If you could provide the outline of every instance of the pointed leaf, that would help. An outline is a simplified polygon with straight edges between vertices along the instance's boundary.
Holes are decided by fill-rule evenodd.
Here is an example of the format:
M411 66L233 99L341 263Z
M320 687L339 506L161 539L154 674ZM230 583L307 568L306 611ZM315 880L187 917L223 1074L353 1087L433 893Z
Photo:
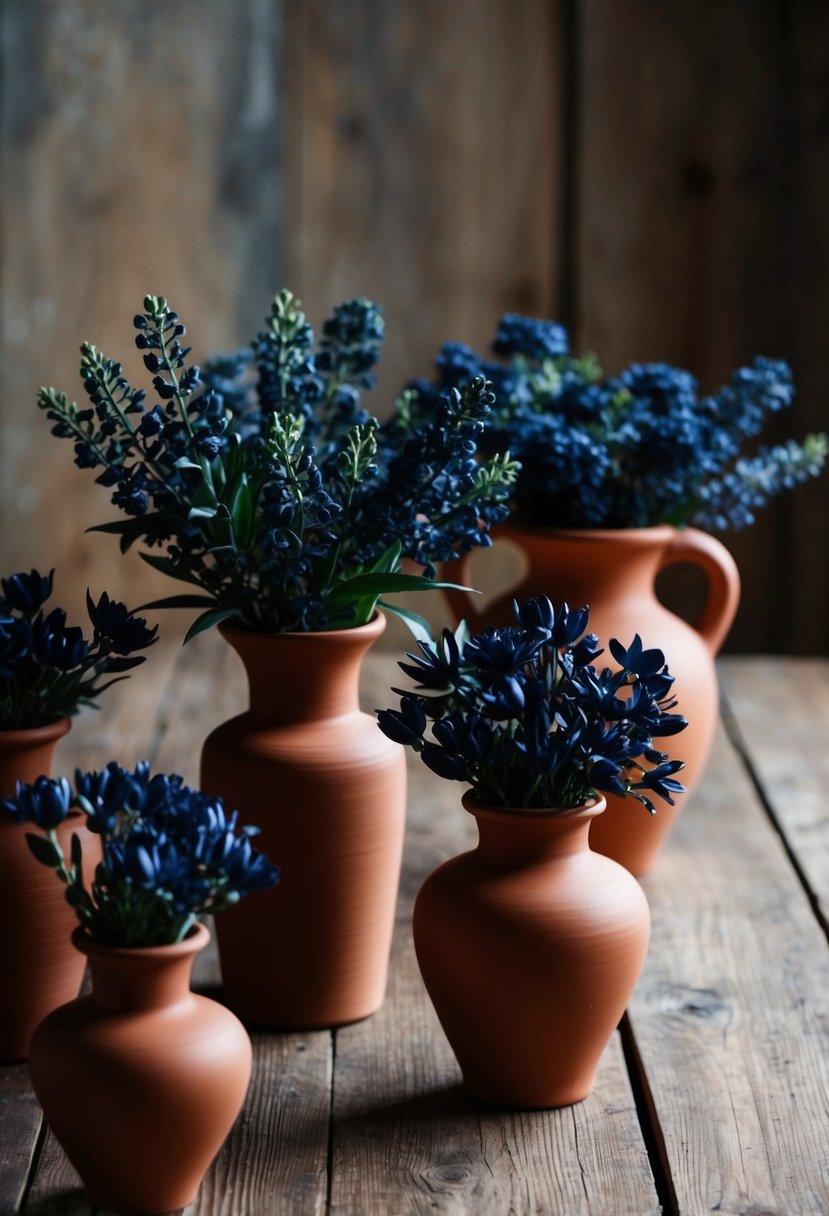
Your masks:
M394 604L388 603L381 599L377 604L379 608L400 618L407 626L417 641L432 643L432 635L430 626L427 620L423 617L409 609Z
M26 833L26 840L30 850L37 861L53 869L59 867L62 859L57 850L50 840L43 836L32 833Z
M141 605L133 610L134 614L139 612L164 608L203 608L214 607L218 601L208 596L185 593L149 602Z
M369 573L357 575L338 584L330 594L327 601L329 607L340 607L350 602L370 596L377 597L393 593L450 589L481 593L472 588L465 587L452 583L441 582L417 575L410 575L398 573Z
M238 616L240 611L236 608L214 609L202 614L192 623L185 636L184 645L200 633L214 626L231 617Z

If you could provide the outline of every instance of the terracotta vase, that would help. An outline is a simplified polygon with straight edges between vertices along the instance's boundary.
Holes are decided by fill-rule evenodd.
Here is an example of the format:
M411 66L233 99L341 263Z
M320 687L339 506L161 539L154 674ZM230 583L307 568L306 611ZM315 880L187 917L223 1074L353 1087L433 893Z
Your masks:
M74 946L90 961L93 992L56 1010L38 1027L32 1043L30 1067L34 1088L50 1126L82 1180L91 1205L122 1213L160 1213L183 1208L194 1199L201 1179L225 1139L243 1103L251 1070L251 1044L240 1022L220 1004L189 992L193 958L209 941L209 932L199 924L182 943L163 947L119 949L95 945L78 928L73 935Z
M680 777L690 793L702 776L710 751L718 713L718 690L714 659L732 623L738 605L740 585L737 567L727 549L707 533L691 528L678 530L669 526L609 531L529 529L512 525L499 527L496 537L517 545L528 561L528 570L518 585L486 605L483 615L476 617L475 598L458 591L446 593L459 620L464 615L472 627L514 624L511 602L544 593L556 604L566 601L572 607L590 606L589 630L599 635L611 666L607 643L614 636L627 645L638 632L646 646L662 649L675 680L673 692L690 725L678 736L655 742L655 746L686 762ZM656 816L650 816L637 801L608 795L608 812L595 821L591 835L592 847L616 859L639 877L650 871L687 795L680 795L675 808L658 799ZM708 598L699 616L691 625L661 604L655 593L655 580L660 571L679 562L700 566L708 581ZM462 561L453 582L469 581L469 556Z
M601 797L576 810L517 810L482 806L468 793L462 801L478 822L479 842L475 849L445 863L427 879L415 902L413 929L417 957L426 987L462 1070L464 1087L475 1097L508 1109L560 1107L583 1099L592 1092L598 1061L623 1013L641 969L647 948L650 921L647 903L638 882L622 866L588 848L588 831L606 805Z
M225 998L248 1022L273 1029L311 1029L351 1022L375 1012L384 998L402 852L405 815L405 758L402 750L380 732L373 717L359 710L358 685L361 661L386 624L380 615L364 627L320 633L260 634L222 630L245 664L250 688L250 710L215 729L203 746L201 784L263 830L257 842L281 870L279 886L222 914L217 924Z
M25 839L32 826L15 824L6 813L0 810L0 1061L25 1060L34 1028L49 1012L77 995L83 979L84 961L72 948L70 938L78 919L64 898L64 888L54 873L33 859ZM14 793L17 781L32 783L39 775L49 775L55 744L70 728L69 718L31 730L0 730L0 799ZM68 858L72 831L80 834L89 878L100 855L99 841L87 831L81 814L73 812L58 831L58 839Z

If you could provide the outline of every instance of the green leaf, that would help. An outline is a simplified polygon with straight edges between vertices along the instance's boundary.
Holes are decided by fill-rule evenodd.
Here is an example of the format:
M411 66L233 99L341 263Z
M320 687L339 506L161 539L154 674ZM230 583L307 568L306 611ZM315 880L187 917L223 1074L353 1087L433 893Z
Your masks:
M200 633L214 626L231 617L238 616L240 611L236 608L224 608L211 610L201 614L191 625L184 638L184 645Z
M410 575L398 573L368 573L354 576L338 584L327 598L328 608L339 608L353 601L370 596L374 598L392 593L451 589L480 593L473 588L465 587L452 583L441 582L418 575Z
M171 559L163 557L159 555L142 552L138 553L140 558L153 568L175 579L201 587L199 580L190 574L176 566Z
M51 841L44 837L33 833L26 833L26 840L30 850L37 861L50 868L55 869L61 865L62 857Z
M398 617L407 625L416 640L431 643L433 639L430 625L425 618L407 608L386 602L381 599L377 601L377 606L385 611Z
M402 550L402 542L396 541L385 550L367 570L368 573L397 573L399 568L399 563Z
M215 517L218 509L214 506L206 506L204 507L195 507L191 508L188 514L188 519L211 519Z
M87 528L86 532L96 532L119 535L128 535L138 537L148 535L173 535L177 534L184 522L180 517L172 514L158 512L116 521Z
M82 873L82 847L80 839L77 833L73 833L71 839L71 857L72 863L78 875Z
M254 514L253 500L247 478L243 476L234 498L231 510L231 515L235 537L239 546L243 549L249 548L252 537Z
M133 613L166 608L174 609L181 608L205 608L215 606L217 601L209 596L184 593L184 594L167 597L143 604L133 610Z

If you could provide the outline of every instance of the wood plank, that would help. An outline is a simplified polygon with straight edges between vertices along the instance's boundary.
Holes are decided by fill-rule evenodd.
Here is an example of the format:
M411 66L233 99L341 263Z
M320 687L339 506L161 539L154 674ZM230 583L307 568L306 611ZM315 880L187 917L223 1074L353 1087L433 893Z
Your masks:
M166 294L188 325L196 358L249 341L259 326L281 277L280 229L279 7L266 0L178 0L174 9L119 0L90 5L86 0L35 0L26 4L3 3L0 19L0 149L4 170L0 187L0 254L3 266L3 341L0 375L3 427L0 461L0 514L3 520L1 570L58 565L64 601L80 608L87 583L134 603L147 601L170 586L132 554L122 559L112 538L84 535L84 528L117 515L106 491L73 465L71 444L49 437L49 426L35 406L35 392L43 381L80 395L77 348L85 338L124 363L128 375L146 377L132 339L132 319L147 292Z
M826 808L826 792L829 787L829 754L824 744L829 718L829 663L826 659L732 658L721 661L720 674L726 705L734 716L735 742L756 775L780 829L822 913L824 925L829 927L829 819Z
M331 1035L322 1032L310 1035L254 1035L254 1071L245 1104L231 1134L204 1179L195 1202L186 1209L188 1216L223 1216L229 1213L272 1213L276 1216L321 1216L325 1209L331 1063ZM53 1135L48 1131L41 1162L25 1211L33 1216L85 1216L89 1212L80 1181Z
M654 918L650 953L628 1012L657 1116L680 1212L803 1214L829 1211L829 1016L829 948L805 895L735 753L720 728L707 777L679 822L659 866L644 882Z
M615 1035L602 1062L595 1094L584 1103L560 1111L507 1113L490 1110L462 1094L459 1069L422 983L411 941L411 909L416 893L428 873L447 858L475 844L475 820L460 807L461 785L436 778L409 752L408 826L398 921L386 1004L373 1018L337 1031L335 1051L332 1212L361 1216L368 1213L407 1212L483 1213L560 1211L622 1216L631 1212L657 1212L659 1208L618 1039ZM384 656L376 654L366 663L366 687L370 696L386 677Z
M285 188L286 274L317 325L339 301L358 294L373 298L385 308L388 338L373 409L385 413L405 379L427 373L441 343L449 339L487 345L500 312L516 310L542 316L554 312L560 251L556 248L561 204L557 167L561 146L560 58L563 54L559 6L536 0L507 5L476 0L423 0L415 6L402 0L292 0L286 15Z
M24 1194L35 1152L42 1121L42 1113L31 1088L27 1064L0 1065L0 1213L17 1212Z
M666 361L691 369L707 392L727 380L733 368L759 354L789 359L800 391L793 410L771 421L765 438L774 441L825 428L823 342L829 250L822 221L829 197L829 164L822 89L829 52L829 9L805 0L782 6L774 0L723 0L701 12L694 0L676 0L668 6L635 0L616 5L587 0L580 6L580 95L576 237L578 347L594 350L611 373L632 361ZM728 646L733 650L825 653L829 642L829 578L824 564L810 559L829 545L828 481L791 491L760 513L754 528L725 537L743 573L746 595ZM800 623L796 631L786 628L793 612Z
M331 1211L339 1216L365 1216L369 1213L451 1213L455 1216L539 1212L617 1216L660 1212L617 1034L602 1059L595 1093L581 1104L550 1112L504 1112L488 1108L465 1095L460 1086L460 1071L420 979L408 922L397 926L389 993L385 1005L373 1018L337 1031L334 1080L333 1175Z

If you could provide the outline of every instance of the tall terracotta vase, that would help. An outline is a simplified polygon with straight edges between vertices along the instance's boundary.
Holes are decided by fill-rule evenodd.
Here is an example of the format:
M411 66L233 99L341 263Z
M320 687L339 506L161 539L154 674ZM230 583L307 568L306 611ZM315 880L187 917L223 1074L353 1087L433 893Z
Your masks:
M13 823L7 814L0 810L0 1061L26 1059L32 1034L39 1021L52 1010L79 994L85 962L71 947L70 936L78 920L64 898L64 890L54 874L33 858L24 837L31 827ZM51 725L29 729L0 731L0 799L14 793L17 781L32 783L39 775L49 775L55 744L70 728L70 719L63 719ZM81 814L73 813L58 830L58 838L67 857L73 830L81 836L89 876L99 855L98 840L87 831Z
M692 528L678 530L669 526L609 531L529 529L511 525L499 528L497 538L514 543L524 554L530 567L518 586L488 604L477 626L514 624L511 605L514 597L520 601L544 593L556 604L566 600L572 607L590 606L589 630L598 634L606 648L609 637L617 637L626 645L638 632L646 646L662 649L675 680L673 691L689 725L680 735L654 744L686 762L680 777L690 793L702 776L712 744L718 709L718 691L714 659L732 623L739 601L739 573L729 551L711 535ZM608 796L608 812L596 820L591 832L591 844L641 877L653 866L685 796L681 795L675 808L659 800L657 814L651 818L635 800ZM660 571L678 562L699 565L708 580L708 598L698 619L691 625L663 606L656 597L655 580ZM476 627L476 605L463 592L448 592L451 605L458 618L464 616ZM467 556L454 581L465 582L469 579Z
M224 913L216 923L225 995L232 1008L251 1023L276 1029L311 1029L354 1021L376 1011L384 998L402 852L405 815L405 760L402 750L380 733L373 718L359 710L358 685L361 660L385 627L380 615L364 627L320 633L257 634L227 629L222 631L244 662L250 686L250 710L215 729L203 746L201 784L262 829L259 846L281 867L279 886Z
M463 804L478 820L478 848L446 862L427 879L416 900L413 926L416 951L424 981L462 1070L464 1087L474 1096L505 1108L549 1108L577 1102L592 1092L598 1060L623 1013L644 961L649 934L649 910L640 885L622 866L588 848L588 830L606 805L601 797L575 811L486 808L467 794Z
M181 1209L193 1201L203 1175L225 1139L243 1103L251 1070L251 1044L240 1022L220 1004L189 992L193 957L208 943L210 933L199 924L183 942L163 947L120 949L97 946L79 928L72 936L77 949L90 960L93 992L56 1010L39 1026L32 1043L30 1067L34 1088L50 1126L82 1179L91 1205L122 1213L158 1213Z

